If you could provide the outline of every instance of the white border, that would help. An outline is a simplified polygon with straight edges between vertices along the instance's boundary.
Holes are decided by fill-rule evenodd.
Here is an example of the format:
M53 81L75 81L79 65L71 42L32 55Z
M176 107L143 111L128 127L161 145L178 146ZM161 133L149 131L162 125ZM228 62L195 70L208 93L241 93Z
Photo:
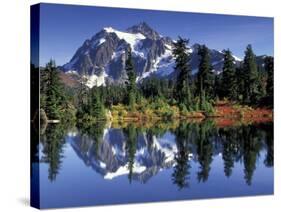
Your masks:
M0 116L1 132L0 159L1 163L0 198L0 211L28 211L35 210L28 206L29 192L29 88L29 63L30 59L29 54L29 6L39 2L32 0L10 0L1 2L0 12L1 18L0 17L1 35L0 40L1 44L0 83L1 101ZM278 96L281 84L278 83L278 79L281 79L280 55L281 21L280 5L278 0L265 0L267 1L256 0L178 0L169 1L161 0L64 0L50 1L46 0L45 3L61 3L117 7L151 9L176 11L199 12L224 14L247 15L275 17L275 136L275 196L218 199L172 202L158 203L138 204L114 206L79 208L79 210L86 211L140 211L155 210L172 211L181 211L185 210L194 211L242 211L246 210L259 211L275 211L279 208L280 194L280 141L280 114L279 109L281 105ZM63 209L60 211L74 211L78 208L73 209Z

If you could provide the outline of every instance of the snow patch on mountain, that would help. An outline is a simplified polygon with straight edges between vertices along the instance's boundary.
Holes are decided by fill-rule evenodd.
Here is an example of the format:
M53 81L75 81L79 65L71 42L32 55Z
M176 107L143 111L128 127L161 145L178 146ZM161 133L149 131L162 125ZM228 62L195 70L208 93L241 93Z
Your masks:
M142 76L138 77L137 80L138 81L143 80L143 79L148 77L155 73L156 74L163 77L164 76L166 76L170 74L174 71L174 62L172 54L172 46L170 45L165 44L166 49L165 50L164 54L163 54L152 61L153 63L152 69L148 72L143 73Z
M121 55L125 54L125 50L120 50L113 52L113 53L111 58L116 61L117 59L118 61L118 59Z
M98 46L102 44L106 41L104 38L103 38L99 40L98 45Z
M90 89L91 88L95 86L105 86L106 84L106 79L107 75L104 70L100 75L93 74L93 75L88 76L84 76L85 79L86 77L86 87L87 85Z
M139 52L135 50L135 47L137 47L138 42L142 40L146 39L146 38L143 34L139 33L134 34L125 32L123 32L116 30L111 27L108 27L104 28L104 30L109 33L115 33L119 38L124 40L129 44L130 44L133 53L137 53Z
M100 38L102 39L97 40L92 43L92 48L94 48L98 46L99 46L105 42L106 42L106 39L104 38ZM89 51L85 52L85 54L89 53L87 52Z
M233 59L234 57L235 62L238 61L238 62L242 62L243 60L240 58L232 54ZM223 51L219 50L218 52L222 54L224 54ZM215 49L214 51L216 51Z
M242 59L234 55L232 55L235 60L241 62L242 60Z
M74 75L79 75L76 70L70 70L64 73L67 73L65 74Z
M165 63L165 62L159 64L157 71L157 75L162 77L167 76L173 73L175 65L175 62L173 61L169 63Z

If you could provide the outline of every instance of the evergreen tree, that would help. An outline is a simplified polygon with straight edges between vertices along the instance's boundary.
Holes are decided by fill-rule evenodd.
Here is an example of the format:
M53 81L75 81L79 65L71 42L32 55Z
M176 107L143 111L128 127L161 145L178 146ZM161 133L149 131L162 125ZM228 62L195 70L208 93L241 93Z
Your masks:
M89 101L89 115L95 118L96 119L100 120L105 118L105 113L103 104L101 100L100 89L101 88L93 87L91 90L91 94L90 92L88 103Z
M270 98L272 103L273 103L273 87L274 89L273 80L274 63L274 58L270 56L266 57L264 61L265 63L265 70L267 74L267 84L266 88L267 94Z
M116 105L120 103L125 104L126 102L126 94L127 90L126 87L125 87L121 85L109 85L103 88L106 90L103 93L104 96L103 97L105 106L110 108L112 105Z
M256 100L260 102L256 102L259 103L260 103L262 99L262 98L266 96L266 80L267 78L266 73L263 68L264 67L258 66L257 67L258 74L257 83L257 93Z
M127 59L125 65L126 72L128 77L127 85L128 91L128 100L127 104L128 104L131 110L134 110L136 101L136 75L133 64L131 51L130 47L127 54Z
M207 97L211 97L213 93L212 94L214 82L214 74L212 71L212 67L210 61L209 49L204 45L201 46L199 46L198 53L198 54L200 57L199 65L198 70L198 82L197 88L199 88L199 95L201 95L204 90Z
M243 97L245 89L245 73L241 64L239 67L236 67L236 74L237 90L237 96L238 94L237 99L241 102L242 102L244 98Z
M173 54L175 58L175 64L176 62L175 71L176 71L178 75L176 85L175 96L178 102L178 103L182 103L189 107L192 105L192 98L190 88L191 74L191 70L189 66L190 57L188 51L189 50L188 46L189 40L184 39L180 37L179 38L175 44L174 43Z
M154 98L162 96L161 86L160 81L161 80L156 77L151 77L145 80L144 80L140 87L144 96L147 98L151 98L150 97L154 99Z
M214 82L215 84L214 78L215 80L214 74L212 71L212 67L210 61L210 57L208 48L204 45L200 46L199 45L198 54L200 57L198 72L197 77L197 92L199 96L200 100L200 105L201 109L206 109L205 106L210 99L214 97Z
M246 49L245 54L243 65L244 77L244 87L243 98L245 103L257 103L259 95L258 84L259 86L258 77L258 73L256 61L256 57L252 49L252 45L248 45Z
M224 98L225 96L231 100L236 100L237 98L237 88L236 75L235 70L236 72L235 65L235 61L230 50L229 49L223 51L224 55L224 61L222 77L222 82Z
M47 115L48 119L60 119L62 116L61 111L66 101L64 91L64 89L60 81L59 74L59 73L55 64L55 61L51 60L50 61L46 66L44 70L42 70L42 79L41 83L42 83L41 91L46 93L45 94L46 98L45 97L44 109Z
M87 112L88 102L88 89L86 85L86 78L84 77L83 76L79 82L79 85L77 95L77 105L78 109L77 112L78 117L82 117L85 112Z
M216 98L220 98L224 96L224 91L222 87L223 87L222 84L222 74L217 74L219 75L215 75L214 90L214 95Z

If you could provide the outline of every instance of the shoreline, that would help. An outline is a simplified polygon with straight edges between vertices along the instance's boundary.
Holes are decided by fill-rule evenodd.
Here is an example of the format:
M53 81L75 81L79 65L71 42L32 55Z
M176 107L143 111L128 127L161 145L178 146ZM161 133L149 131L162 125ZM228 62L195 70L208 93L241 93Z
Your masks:
M113 121L148 121L153 120L166 121L178 119L177 120L201 119L206 119L210 118L215 119L222 119L243 120L247 121L256 120L269 120L273 121L273 110L265 108L252 108L245 106L239 106L236 108L232 106L223 106L223 108L219 107L215 107L215 111L212 113L208 113L203 111L199 111L185 112L183 113L179 111L175 111L173 115L168 116L165 114L156 114L159 112L156 110L149 114L143 112L137 111L130 112L130 111L121 112L117 110L118 111L109 111L110 115L108 115L109 119Z
M253 108L248 106L229 104L218 103L214 106L214 110L211 114L204 111L180 111L177 106L170 106L170 108L163 110L162 108L158 109L154 109L142 110L137 106L135 110L131 111L124 105L116 105L111 108L111 110L106 110L104 119L96 119L94 118L89 120L85 119L77 119L73 120L73 123L77 123L90 125L96 123L103 122L124 123L128 122L129 123L144 123L148 122L152 123L179 122L196 122L198 123L207 120L214 120L215 123L220 126L231 126L243 123L249 124L252 123L273 122L273 109L265 108ZM55 124L63 122L63 120L50 120L46 119L46 124ZM44 124L44 120L42 123Z

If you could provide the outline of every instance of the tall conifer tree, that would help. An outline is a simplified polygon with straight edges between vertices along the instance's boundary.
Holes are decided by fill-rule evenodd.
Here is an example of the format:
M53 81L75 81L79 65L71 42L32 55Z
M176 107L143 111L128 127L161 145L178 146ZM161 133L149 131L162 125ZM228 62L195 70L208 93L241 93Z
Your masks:
M213 92L214 78L214 74L212 71L212 66L210 62L210 57L209 50L205 45L201 45L198 50L198 54L200 57L199 65L198 70L198 80L200 91L201 92L204 90L207 96L210 97L212 96Z
M136 98L136 75L133 64L131 51L130 47L127 54L126 64L125 62L125 67L128 78L127 84L128 92L128 102L127 102L131 110L133 110L135 106Z
M192 103L192 97L190 89L191 74L191 70L189 64L190 61L189 50L188 46L189 40L179 37L179 38L175 44L174 42L173 54L175 58L175 62L176 64L175 69L178 75L177 78L176 88L175 92L175 96L178 102L178 103L182 103L186 105L189 108Z
M245 54L243 65L244 77L244 96L243 94L244 102L247 103L256 103L258 100L259 93L258 84L258 73L256 61L256 57L252 49L252 45L248 45L246 49Z
M60 81L59 74L54 60L50 60L50 61L46 66L44 70L41 71L44 72L44 78L42 82L43 83L42 85L45 89L45 93L46 97L45 102L45 107L44 109L47 115L48 119L60 119L62 115L61 112L62 107L66 100L65 101L65 96L63 87Z
M235 61L230 50L229 49L223 51L224 55L224 61L222 77L222 82L224 97L226 97L230 99L231 100L236 100L237 98L237 86L236 75L235 71L236 71L235 65Z
M266 87L267 95L273 98L273 79L274 63L274 58L270 56L266 57L264 61L265 63L265 70L267 73L267 85Z
M93 87L91 90L89 97L88 103L89 105L89 115L90 115L97 119L103 119L105 118L105 114L103 102L101 100L101 96L100 91L101 89L97 87Z
M200 102L201 106L201 108L206 100L208 100L207 101L214 97L214 78L215 80L214 74L212 70L212 66L210 62L210 57L208 48L204 45L200 46L199 45L198 54L200 58L198 70L197 79L197 92L200 98Z

